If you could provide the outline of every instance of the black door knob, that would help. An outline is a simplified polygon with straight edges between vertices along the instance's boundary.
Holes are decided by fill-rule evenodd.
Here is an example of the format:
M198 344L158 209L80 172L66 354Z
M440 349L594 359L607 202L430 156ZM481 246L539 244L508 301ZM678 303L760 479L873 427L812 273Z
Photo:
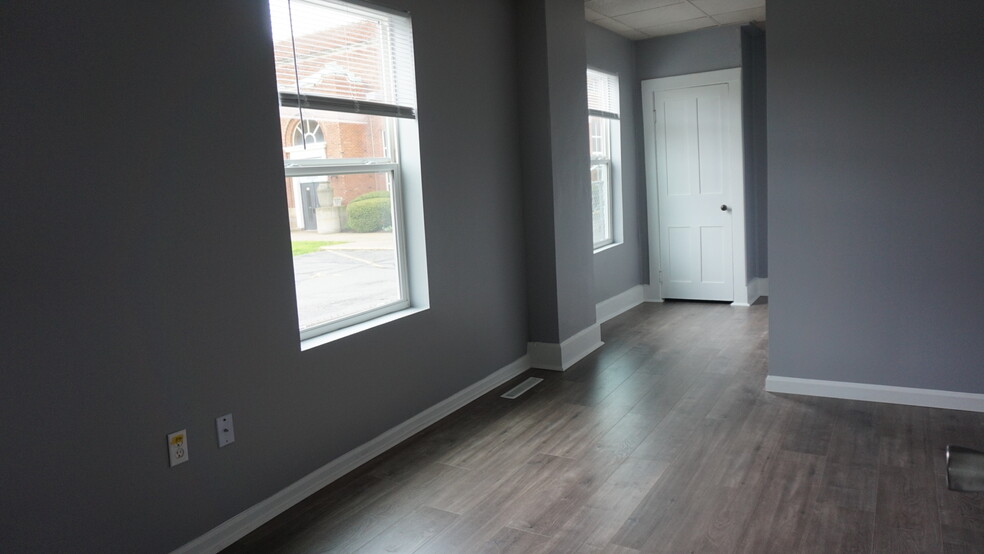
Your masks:
M728 206L723 204L722 203L721 208L720 206L721 211L726 211L728 210Z

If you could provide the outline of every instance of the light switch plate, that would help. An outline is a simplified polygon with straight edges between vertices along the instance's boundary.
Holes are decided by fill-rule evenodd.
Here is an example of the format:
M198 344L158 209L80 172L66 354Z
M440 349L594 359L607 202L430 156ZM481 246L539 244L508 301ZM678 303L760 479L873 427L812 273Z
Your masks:
M232 413L216 418L216 423L218 446L221 448L235 441Z
M187 433L183 428L182 430L167 435L170 468L188 461L188 456Z

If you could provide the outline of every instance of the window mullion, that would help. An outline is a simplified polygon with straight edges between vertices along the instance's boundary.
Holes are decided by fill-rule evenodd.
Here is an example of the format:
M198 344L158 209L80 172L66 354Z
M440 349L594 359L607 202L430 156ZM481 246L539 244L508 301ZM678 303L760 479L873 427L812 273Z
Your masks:
M293 166L285 167L285 177L315 176L322 175L342 175L353 174L376 173L394 172L399 168L398 164L390 163L384 164L363 164L341 165L327 165Z

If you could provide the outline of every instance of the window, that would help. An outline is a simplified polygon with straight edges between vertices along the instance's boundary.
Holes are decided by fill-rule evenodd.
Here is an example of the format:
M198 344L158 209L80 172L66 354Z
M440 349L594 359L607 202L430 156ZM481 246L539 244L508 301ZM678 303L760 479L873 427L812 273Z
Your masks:
M270 0L276 75L279 93L286 196L293 249L293 266L301 341L411 306L406 237L409 214L405 207L408 189L420 185L416 159L415 92L411 29L408 15L338 0Z
M588 128L590 137L592 217L593 243L596 250L616 242L619 229L617 224L618 214L616 199L618 195L617 179L619 107L617 76L587 69L588 106L589 110Z

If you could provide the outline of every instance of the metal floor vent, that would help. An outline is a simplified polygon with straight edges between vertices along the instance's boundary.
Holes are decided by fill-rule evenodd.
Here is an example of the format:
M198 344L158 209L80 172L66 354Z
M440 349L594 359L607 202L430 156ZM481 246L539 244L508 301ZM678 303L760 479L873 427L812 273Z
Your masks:
M542 381L542 378L538 378L530 377L500 396L503 398L514 399L520 396Z

